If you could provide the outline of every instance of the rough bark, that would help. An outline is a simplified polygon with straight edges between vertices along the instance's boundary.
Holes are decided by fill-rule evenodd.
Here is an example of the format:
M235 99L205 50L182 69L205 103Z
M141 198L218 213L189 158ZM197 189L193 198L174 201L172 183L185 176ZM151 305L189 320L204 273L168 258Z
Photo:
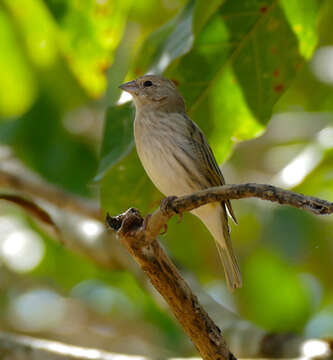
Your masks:
M236 185L227 185L211 188L178 198L170 197L163 200L161 207L152 214L143 219L138 210L133 208L115 217L107 216L106 221L111 230L116 231L124 246L140 266L151 282L168 304L179 322L196 347L203 359L211 360L216 359L226 360L235 358L229 349L220 330L203 308L196 297L159 244L156 239L162 229L166 227L169 219L174 215L189 211L208 203L217 202L229 199L237 199L253 197L295 207L306 210L318 215L329 214L333 213L333 203L313 197L306 196L269 185L249 183Z
M116 230L124 246L133 257L150 280L152 284L159 292L169 305L172 311L181 325L196 347L203 359L210 360L228 360L235 359L234 355L230 352L220 330L214 323L199 302L197 298L159 244L156 239L152 239L152 231L156 230L155 222L149 220L157 218L155 213L145 221L137 210L132 208L125 213L115 218L107 217L107 224L114 230Z

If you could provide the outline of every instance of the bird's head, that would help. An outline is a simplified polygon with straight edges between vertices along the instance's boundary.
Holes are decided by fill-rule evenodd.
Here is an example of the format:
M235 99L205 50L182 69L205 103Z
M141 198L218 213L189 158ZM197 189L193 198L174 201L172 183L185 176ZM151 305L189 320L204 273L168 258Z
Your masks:
M170 112L185 112L185 106L184 101L176 86L172 81L156 75L145 75L143 76L118 86L123 90L131 94L132 95L138 110L147 106L158 110Z

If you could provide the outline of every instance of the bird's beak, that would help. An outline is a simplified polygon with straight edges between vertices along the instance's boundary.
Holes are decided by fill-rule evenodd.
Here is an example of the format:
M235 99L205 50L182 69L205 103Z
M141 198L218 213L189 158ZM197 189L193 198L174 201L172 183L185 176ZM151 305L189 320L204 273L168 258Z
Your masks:
M119 88L131 94L133 94L137 93L138 87L135 80L132 80L132 81L125 83L119 86Z

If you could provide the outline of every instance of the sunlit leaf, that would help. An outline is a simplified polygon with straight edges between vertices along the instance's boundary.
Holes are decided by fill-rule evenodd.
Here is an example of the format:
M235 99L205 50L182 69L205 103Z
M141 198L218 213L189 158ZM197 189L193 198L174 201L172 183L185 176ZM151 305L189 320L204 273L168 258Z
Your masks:
M36 76L36 83L39 83L41 92L46 91L61 108L66 108L76 106L86 100L87 96L80 86L62 57L60 49L59 32L55 22L44 3L40 0L31 0L14 2L5 0L4 7L9 14L11 21L23 50L22 52L29 66L29 71ZM6 61L5 68L9 74L15 63L15 62ZM31 96L28 91L24 96ZM30 19L34 19L33 23Z
M60 23L62 49L71 68L84 88L88 90L91 95L97 97L106 89L106 76L105 72L112 62L115 50L121 40L126 22L127 16L132 0L116 1L109 0L100 2L92 0L84 1L72 1L68 1L68 8Z
M15 35L14 30L5 12L0 7L0 79L0 118L20 115L26 111L32 103L36 94L36 85L34 75L29 68L29 64L24 57L24 53L20 47L18 40Z
M255 118L246 104L243 93L236 81L235 76L229 67L212 86L210 97L204 100L198 107L193 115L193 119L199 123L209 137L210 143L219 162L226 158L231 151L234 142L237 141L249 139L259 135L263 132L265 127ZM209 114L209 121L201 121L206 118ZM229 96L220 96L225 93Z
M27 53L32 63L39 67L46 68L52 66L57 59L58 53L58 37L56 25L43 1L37 0L16 1L4 0L4 2L8 10L11 14L15 23L22 34L22 38L27 51Z
M299 43L299 50L302 55L307 59L309 59L313 53L318 40L317 29L317 16L320 6L319 0L309 0L305 1L291 0L280 0L281 7L284 9L287 18L294 32L298 39Z
M106 89L106 71L113 60L114 53L122 36L126 21L128 11L132 0L117 2L112 1L98 2L91 0L79 2L75 1L69 1L63 6L61 15L54 19L51 13L43 1L39 0L15 1L4 0L7 8L11 13L18 27L23 35L22 37L31 60L35 65L44 69L55 66L60 56L65 58L69 67L85 90L92 96L97 97ZM55 11L51 4L51 10Z
M213 0L209 1L203 0L197 0L195 6L193 20L193 28L194 34L198 34L202 29L202 28L209 20L214 14L215 12L226 0Z

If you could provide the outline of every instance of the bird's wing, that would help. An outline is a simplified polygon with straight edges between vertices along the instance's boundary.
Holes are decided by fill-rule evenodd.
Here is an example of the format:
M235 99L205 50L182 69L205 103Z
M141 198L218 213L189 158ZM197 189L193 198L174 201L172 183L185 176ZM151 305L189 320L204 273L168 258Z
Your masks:
M219 186L225 184L225 180L213 154L212 150L200 128L188 117L188 116L184 115L185 125L188 133L188 137L193 153L193 158L201 158L203 161L197 162L198 166L204 166L204 168L198 169L202 175L206 175L207 186ZM231 204L229 200L224 202L232 219L237 223Z

